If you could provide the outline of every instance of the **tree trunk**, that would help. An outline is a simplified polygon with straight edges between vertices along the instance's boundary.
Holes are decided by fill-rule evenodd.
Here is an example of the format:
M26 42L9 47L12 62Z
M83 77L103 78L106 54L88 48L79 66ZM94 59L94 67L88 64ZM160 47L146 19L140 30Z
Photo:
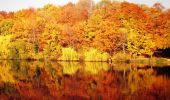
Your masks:
M125 48L125 44L123 43L122 49L123 47L123 53L126 54Z

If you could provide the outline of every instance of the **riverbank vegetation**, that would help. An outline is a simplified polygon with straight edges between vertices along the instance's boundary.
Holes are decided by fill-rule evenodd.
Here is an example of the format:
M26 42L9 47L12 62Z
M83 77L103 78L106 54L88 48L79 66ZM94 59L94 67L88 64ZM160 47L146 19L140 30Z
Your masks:
M170 10L165 9L160 3L156 3L151 8L145 5L141 5L125 2L116 2L109 0L103 0L95 5L92 0L78 0L80 1L76 4L69 3L63 6L57 6L49 4L44 6L43 8L34 9L34 8L20 10L15 12L8 12L0 11L0 59L21 59L40 60L38 59L47 60L55 60L78 61L108 61L108 59L126 59L137 58L138 56L151 57L157 50L162 49L170 48Z

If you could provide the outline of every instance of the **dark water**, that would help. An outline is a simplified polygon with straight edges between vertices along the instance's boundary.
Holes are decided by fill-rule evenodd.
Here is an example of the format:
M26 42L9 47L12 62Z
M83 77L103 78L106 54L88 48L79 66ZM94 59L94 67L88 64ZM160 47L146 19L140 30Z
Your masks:
M36 62L20 61L0 61L0 100L170 100L170 67L166 66L153 66L151 67L144 64L142 68L141 65L125 64L114 64L110 65L106 63L102 63L96 62L98 63L90 62L86 63L68 62L42 62L34 61Z

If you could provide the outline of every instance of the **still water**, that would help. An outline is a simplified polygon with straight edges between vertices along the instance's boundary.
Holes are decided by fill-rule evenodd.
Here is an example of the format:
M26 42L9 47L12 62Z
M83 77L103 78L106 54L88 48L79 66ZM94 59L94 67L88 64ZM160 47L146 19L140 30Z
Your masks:
M30 61L32 62L24 61L14 61L0 61L0 100L61 100L170 100L170 66L154 66L131 64L111 64L96 62L79 63L77 62L50 62Z

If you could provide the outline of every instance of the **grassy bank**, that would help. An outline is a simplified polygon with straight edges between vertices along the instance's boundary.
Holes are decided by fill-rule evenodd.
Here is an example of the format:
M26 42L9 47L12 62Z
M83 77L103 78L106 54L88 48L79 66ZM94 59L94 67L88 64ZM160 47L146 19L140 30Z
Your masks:
M164 58L158 58L155 57L151 58L139 58L133 59L132 58L131 63L143 64L147 64L155 66L157 66L162 65L160 66L165 65L170 65L170 59Z
M97 61L93 60L86 60L88 61L84 60L78 60L80 59L72 60L66 60L62 59L64 60L59 59L61 60L55 59L50 59L52 60L46 59L0 59L1 60L18 60L33 61L55 61L70 62L106 62L112 64L110 63L115 64L120 64L118 63L128 64L135 64L148 65L157 66L162 65L160 66L165 65L170 65L170 59L164 58L155 58L157 57L149 58L139 57L138 59L138 57L134 59L129 60L131 59L126 59L122 60L124 59L117 60L119 59L115 60L113 58L112 62L109 62L109 60L102 60L104 61L96 60Z

